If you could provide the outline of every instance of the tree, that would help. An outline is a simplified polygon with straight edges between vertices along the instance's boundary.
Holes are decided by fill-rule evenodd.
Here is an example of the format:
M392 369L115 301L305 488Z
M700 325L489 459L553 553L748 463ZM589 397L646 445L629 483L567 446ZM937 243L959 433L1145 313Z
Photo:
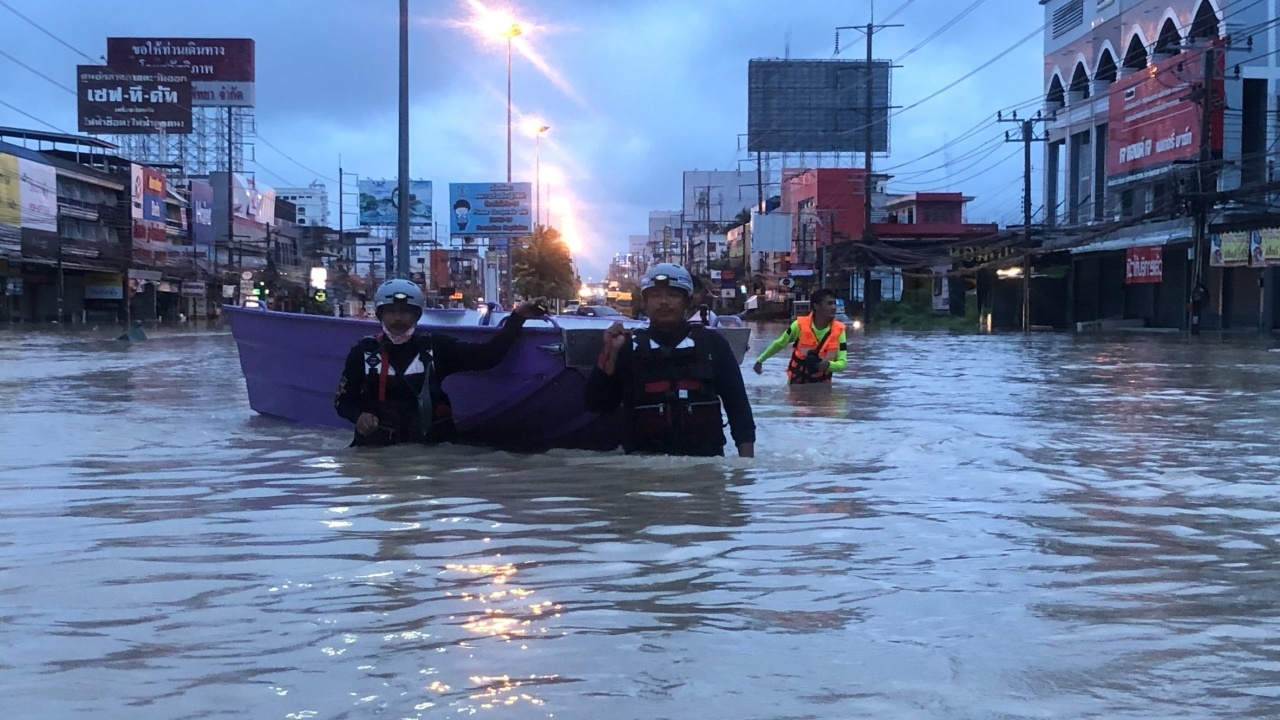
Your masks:
M575 298L578 282L573 268L569 251L557 230L537 225L532 236L525 242L514 245L512 249L512 278L515 291L525 298L570 299Z

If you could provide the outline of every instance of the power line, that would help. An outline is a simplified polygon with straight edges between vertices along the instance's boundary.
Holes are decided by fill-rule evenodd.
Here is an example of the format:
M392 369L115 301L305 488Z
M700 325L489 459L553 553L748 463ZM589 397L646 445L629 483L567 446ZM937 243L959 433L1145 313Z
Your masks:
M95 64L101 64L101 61L88 55L21 13L3 0L0 0L0 7L3 7L57 42Z
M0 104L7 108L56 131L65 134L71 134L66 131L25 111L20 109L4 100L0 100Z
M901 56L895 60L895 63L900 63L951 28L961 20L972 12L985 2L985 0L976 0L946 23L915 46L908 50Z
M335 183L340 182L310 168L283 151L259 134L256 138L275 151L286 159L317 177L326 181Z
M77 95L75 91L53 79L13 56L3 50L0 50L0 55L65 91L73 95Z

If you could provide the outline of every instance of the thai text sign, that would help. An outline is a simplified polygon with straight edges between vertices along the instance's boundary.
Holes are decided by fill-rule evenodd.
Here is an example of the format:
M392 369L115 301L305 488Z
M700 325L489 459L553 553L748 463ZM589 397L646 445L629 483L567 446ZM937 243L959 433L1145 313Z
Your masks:
M190 183L190 228L193 244L198 247L209 247L214 244L215 234L213 226L212 211L214 200L213 188L208 182L193 180Z
M1211 236L1210 251L1210 265L1216 267L1240 267L1249 265L1250 232L1233 232L1231 233L1215 234Z
M1254 232L1251 244L1251 264L1255 266L1280 265L1280 229L1272 228Z
M147 134L163 132L171 134L189 134L191 130L191 81L185 70L140 70L78 65L78 127L81 132L97 134Z
M186 72L192 79L192 101L187 105L206 106L237 106L252 107L255 103L255 41L250 39L202 38L135 38L107 38L107 62L110 67Z
M56 172L53 167L29 160L0 153L0 225L57 232Z
M1163 263L1162 256L1163 248L1159 246L1130 248L1127 251L1125 284L1142 283L1157 283L1163 280Z
M1171 163L1198 159L1201 147L1201 116L1199 106L1189 96L1204 77L1205 48L1188 50L1113 83L1109 89L1107 153L1106 169L1109 185L1161 174ZM1223 144L1223 110L1219 105L1210 115L1209 149L1216 158L1221 155ZM1216 47L1218 68L1214 97L1222 97L1223 52Z
M532 184L523 182L511 183L450 183L450 234L455 235L467 235L485 237L531 235L533 230L533 215L531 206Z
M396 226L398 219L398 182L394 180L378 180L362 179L358 182L359 198L359 224L366 226ZM433 221L432 214L432 182L424 180L409 180L410 203L409 208L409 225L431 225Z

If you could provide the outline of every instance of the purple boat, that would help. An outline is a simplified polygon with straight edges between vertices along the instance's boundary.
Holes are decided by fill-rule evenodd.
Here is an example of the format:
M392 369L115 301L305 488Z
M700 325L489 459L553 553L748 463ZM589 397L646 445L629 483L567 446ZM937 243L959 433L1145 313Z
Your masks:
M621 413L601 415L585 411L583 397L585 384L601 347L603 330L615 318L559 316L527 321L516 344L498 367L483 372L455 374L445 379L442 387L450 395L461 442L521 451L556 448L606 450L619 446L621 438ZM228 306L223 310L236 342L251 408L258 413L311 425L351 429L350 423L338 416L332 403L347 352L360 338L378 332L377 320L298 314ZM419 329L469 342L484 342L496 333L505 313L427 309L419 323ZM728 339L739 363L747 350L749 328L716 328ZM642 327L643 322L625 321L629 326Z

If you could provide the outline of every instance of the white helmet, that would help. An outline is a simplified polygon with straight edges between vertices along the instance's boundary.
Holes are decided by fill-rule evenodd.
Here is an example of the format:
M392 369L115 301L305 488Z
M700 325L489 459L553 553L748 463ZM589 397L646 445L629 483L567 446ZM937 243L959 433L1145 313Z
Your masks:
M643 276L641 282L641 291L657 286L664 286L677 288L685 291L686 295L692 296L694 287L692 277L687 270L679 265L671 263L660 263L651 267Z
M421 310L424 306L423 296L420 288L414 283L406 279L393 279L385 282L378 287L375 296L376 308L381 309L382 307L398 303L402 303Z

